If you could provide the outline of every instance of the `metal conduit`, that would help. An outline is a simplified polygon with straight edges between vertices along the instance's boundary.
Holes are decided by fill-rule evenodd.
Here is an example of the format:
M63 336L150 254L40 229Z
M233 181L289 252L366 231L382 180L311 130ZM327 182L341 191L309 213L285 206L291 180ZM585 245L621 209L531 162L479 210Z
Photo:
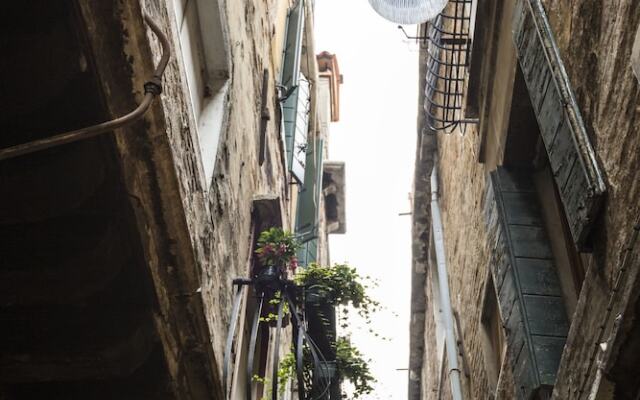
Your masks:
M160 28L149 16L145 14L144 19L161 43L162 51L162 55L151 79L144 84L144 98L137 108L125 115L106 122L72 131L63 133L2 149L0 149L0 160L12 158L57 146L93 137L104 133L109 132L132 123L144 115L149 108L154 98L162 92L161 79L169 60L170 55L169 50L169 42L167 38Z
M460 368L458 364L458 359L457 342L455 337L453 313L451 304L447 270L443 228L438 198L440 193L438 191L437 156L436 154L431 176L431 214L438 275L438 280L440 288L440 298L445 328L445 343L449 373L449 379L451 387L451 392L453 400L463 400Z

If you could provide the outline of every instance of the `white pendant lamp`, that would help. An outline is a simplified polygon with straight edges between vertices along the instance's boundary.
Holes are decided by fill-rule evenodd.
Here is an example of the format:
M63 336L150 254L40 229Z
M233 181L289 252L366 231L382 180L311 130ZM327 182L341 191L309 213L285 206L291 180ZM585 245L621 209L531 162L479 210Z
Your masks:
M426 22L436 17L444 8L449 0L369 0L369 2L376 12L386 19L392 22L402 24L417 24Z

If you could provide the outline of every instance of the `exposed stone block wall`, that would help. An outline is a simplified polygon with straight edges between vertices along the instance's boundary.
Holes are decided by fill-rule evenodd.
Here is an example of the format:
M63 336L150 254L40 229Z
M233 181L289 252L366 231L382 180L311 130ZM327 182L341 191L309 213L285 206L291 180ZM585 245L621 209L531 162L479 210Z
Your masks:
M485 369L484 357L480 339L482 300L486 280L490 272L490 239L485 229L486 225L484 213L486 177L484 165L477 163L477 156L473 151L479 147L473 142L479 137L473 132L468 132L466 136L452 135L439 137L439 168L441 187L441 203L449 277L452 305L459 313L461 326L470 372L471 379L466 383L469 398L478 399L489 398L489 389Z
M557 398L577 398L582 390L588 392L596 371L593 348L595 343L608 340L614 318L607 321L604 337L598 338L599 326L602 322L616 277L629 242L638 223L640 186L638 167L640 163L640 121L637 117L640 91L631 67L631 55L635 33L640 22L640 3L633 1L610 2L578 1L568 2L549 0L544 3L594 148L604 172L608 192L603 214L596 227L593 238L595 263L589 269L575 315L568 344L569 351L565 351L555 393ZM613 316L617 313L625 296L619 296L620 301L615 301ZM587 373L589 385L575 384L583 379ZM636 286L634 280L627 280L626 287Z
M228 125L220 139L213 180L209 189L193 185L194 154L198 154L198 150L192 151L184 134L172 135L172 145L184 192L183 202L193 242L202 272L203 297L206 305L206 313L216 353L221 355L228 323L227 318L231 305L230 280L237 276L247 276L251 254L251 211L253 195L273 193L285 200L287 196L284 170L280 156L279 125L274 80L278 77L272 66L280 62L270 59L272 32L276 29L268 15L274 11L274 2L246 2L228 1L223 5L229 25L228 39L231 63L230 78ZM260 117L260 102L262 87L262 74L264 67L270 70L268 102L267 106L271 112L271 118L266 131L268 155L262 168L258 164L258 152ZM178 127L184 127L186 121L182 113ZM290 216L285 214L286 223Z
M545 0L544 3L593 146L604 173L608 192L603 209L596 223L592 238L593 252L575 314L561 363L554 395L558 399L587 398L598 369L598 359L616 358L616 354L604 354L595 346L600 342L621 340L625 333L614 326L614 319L633 298L629 296L637 286L637 265L630 263L618 295L614 299L610 318L606 319L607 307L623 260L633 245L640 213L638 167L640 163L640 121L637 117L640 91L631 67L631 50L640 19L640 2L631 0L616 2ZM487 231L483 210L486 206L487 168L478 162L479 136L471 129L464 135L438 135L440 185L446 248L453 307L460 312L464 343L471 374L467 383L469 399L489 399L480 334L481 303L484 285L488 274L491 237ZM425 350L422 374L424 398L434 398L433 389L425 386L434 385L433 359L436 352ZM496 398L513 399L513 377L503 371ZM428 315L431 308L427 307L424 349L428 349L435 328ZM600 335L600 326L605 320L604 333Z
M179 35L172 0L156 0L137 3L121 2L114 6L126 35L124 47L131 69L131 86L138 96L155 62L160 58L161 50L155 35L140 22L143 10L167 33L171 46L171 59L163 77L163 93L147 117L147 131L137 139L129 134L118 141L126 181L136 207L140 230L146 233L147 261L156 275L156 294L161 305L157 323L168 354L168 363L175 374L188 351L178 340L192 343L200 354L215 361L214 374L221 375L222 358L232 300L231 282L234 277L248 277L252 247L252 201L256 195L272 194L280 197L284 227L291 227L290 193L297 188L289 183L285 171L276 88L287 10L292 1L285 0L249 1L221 0L223 28L228 40L229 60L229 89L226 100L228 109L219 143L212 182L205 182L196 137L196 122L190 109L185 72L181 62ZM266 159L261 167L258 162L263 69L269 70L267 102L270 117L266 129ZM187 318L197 323L208 343L199 343L203 338L185 337L178 327L171 327L173 319ZM172 288L158 283L165 279L177 284ZM187 315L173 316L174 309ZM139 154L138 147L143 147L147 153ZM315 60L312 47L309 51L311 59Z
M631 67L631 50L640 19L640 2L624 1L613 3L585 0L581 1L543 0L593 146L604 173L608 191L604 207L594 228L592 261L584 267L588 269L561 363L554 395L558 399L586 398L596 377L599 359L615 359L616 353L601 354L596 345L601 342L616 342L627 333L614 325L614 319L636 299L631 296L637 286L637 265L628 260L619 294L614 297L610 317L606 319L608 305L625 256L637 246L633 240L638 224L640 185L638 170L640 163L640 121L637 117L640 91ZM479 331L483 289L488 273L490 245L493 241L491 232L486 231L482 210L488 206L485 194L487 172L484 165L478 163L478 135L472 130L463 135L439 135L438 139L444 230L453 306L460 311L464 343L472 379L467 383L469 399L486 399L489 395ZM436 352L425 350L423 369L423 398L433 398L434 377L439 373L433 367ZM504 371L498 386L498 398L513 399L513 379L508 371ZM429 340L436 328L426 315L425 349L430 349ZM600 335L600 325L604 322L604 331Z

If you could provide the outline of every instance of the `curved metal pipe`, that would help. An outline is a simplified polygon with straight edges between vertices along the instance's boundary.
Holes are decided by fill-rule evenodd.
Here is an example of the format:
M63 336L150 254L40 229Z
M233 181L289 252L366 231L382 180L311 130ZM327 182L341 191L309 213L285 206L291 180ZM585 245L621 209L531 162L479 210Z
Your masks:
M56 146L65 144L93 137L113 130L129 124L143 116L150 106L155 96L159 95L162 91L161 84L161 78L168 63L170 54L169 49L169 42L167 38L160 28L149 16L145 14L144 19L161 43L162 51L162 56L154 72L152 79L144 84L145 95L142 101L138 107L129 113L125 115L106 122L53 136L5 148L0 150L0 160L8 159L35 152Z
M238 285L237 291L236 291L232 307L229 331L225 348L223 367L223 389L225 394L225 398L229 399L230 397L228 381L229 377L229 372L231 361L231 354L233 346L233 341L238 323L238 319L240 312L239 304L240 306L244 285Z
M303 382L302 371L304 367L304 341L306 341L312 358L314 366L318 366L323 362L326 366L327 360L319 348L313 340L308 334L304 326L304 320L301 320L296 310L295 305L290 298L287 298L290 308L293 320L299 327L299 335L296 345L296 364L298 377L299 393L306 393L304 385L299 384ZM322 399L325 394L329 391L331 383L331 379L328 379L324 388L318 396L314 397L307 397L313 400L317 400ZM313 377L314 381L318 379L317 377Z
M272 400L278 400L278 385L279 356L280 340L282 328L285 301L287 300L287 296L286 291L282 291L280 302L278 308L277 325L274 346L273 358L272 389Z
M296 357L296 374L298 386L298 391L300 399L304 400L305 398L304 375L303 371L304 365L304 351L303 353L304 345L304 326L298 326L297 332L297 336L295 349Z
M449 371L449 379L451 387L451 396L453 400L464 400L463 394L460 370L458 363L457 352L457 342L455 338L453 316L448 279L448 273L446 263L446 258L443 227L441 213L439 203L438 172L438 157L436 153L434 156L434 163L431 175L431 208L433 233L440 291L440 299L444 320L446 350L447 354L447 360Z
M246 391L246 400L252 400L252 394L251 390L253 381L254 369L254 363L257 339L259 324L263 306L265 299L264 294L260 292L260 299L254 313L250 337L249 350L247 364Z

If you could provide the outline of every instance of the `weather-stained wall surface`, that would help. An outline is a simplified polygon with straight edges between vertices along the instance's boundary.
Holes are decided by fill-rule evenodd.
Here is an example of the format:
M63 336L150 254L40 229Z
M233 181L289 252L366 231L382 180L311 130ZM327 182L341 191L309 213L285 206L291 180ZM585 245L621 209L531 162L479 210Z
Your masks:
M419 144L436 138L437 144L418 151L413 212L429 207L430 189L424 166L425 153L436 152L447 268L453 311L460 316L454 334L458 342L465 398L633 399L640 389L629 371L638 367L637 354L640 332L637 322L638 282L639 179L638 172L640 143L638 114L639 82L634 72L640 9L634 0L603 4L590 1L517 0L504 2L477 2L473 49L465 84L480 94L463 106L463 110L478 109L478 121L468 120L453 134L419 129ZM412 343L412 369L421 387L422 398L412 393L413 398L437 399L449 389L447 360L438 349L438 288L434 286L431 216L414 215L414 280L423 279L424 325L411 328L423 336L423 344ZM419 299L415 286L412 299ZM415 274L422 267L424 277Z
M125 398L122 394L140 393L141 398L223 399L223 359L233 296L232 279L251 276L257 230L271 225L291 229L295 222L293 195L298 190L287 165L283 138L280 83L289 9L295 1L184 0L114 2L90 1L14 6L8 12L16 23L6 25L7 49L15 63L11 70L16 84L7 88L18 94L20 81L44 88L3 115L3 129L20 134L25 131L52 135L125 115L135 109L145 94L145 82L157 95L159 78L163 88L144 117L97 139L45 154L41 169L32 169L31 178L18 175L20 163L41 163L42 153L13 163L2 163L4 189L27 181L60 183L41 185L35 196L45 200L24 214L25 221L48 220L57 206L69 208L48 230L30 226L44 244L66 229L105 254L62 248L59 257L76 254L65 270L66 283L50 271L49 290L61 296L31 296L43 313L60 305L98 309L107 314L76 311L75 333L63 342L51 338L51 354L29 341L34 329L47 332L47 319L33 329L17 323L6 334L13 338L23 337L24 347L1 363L0 397L8 399L42 398L76 398L69 393L95 393L92 398ZM297 48L308 80L317 81L311 22L304 34L307 45ZM26 292L37 293L32 278L17 276L2 282L18 282L2 301L12 304ZM14 237L13 249L27 248L29 235L18 235L11 229L24 229L4 217L0 224L4 237ZM115 226L104 230L101 220L94 223L85 216L101 213ZM264 360L275 351L289 351L285 336L280 350L268 347L268 336L263 346ZM170 58L162 76L154 77L154 70L165 53ZM18 207L27 200L7 196L0 208ZM43 22L31 34L19 17ZM309 1L302 19L313 21L313 3ZM233 355L241 363L247 349L238 344ZM117 336L107 327L126 317ZM43 51L51 55L40 69L34 67ZM97 306L114 301L120 308L110 311ZM3 105L16 99L9 90L2 95ZM8 138L2 147L20 143L24 137ZM57 329L64 333L65 319L59 319ZM33 249L31 265L41 256ZM82 270L96 264L105 270ZM14 310L7 310L7 316L21 315ZM310 124L310 137L314 137L315 125ZM94 332L96 343L85 337ZM2 273L15 274L3 265ZM239 332L249 329L241 322ZM76 187L77 193L61 189Z
M281 62L287 11L290 5L287 1L249 2L224 1L209 3L192 1L184 2L187 7L218 7L221 29L217 38L221 42L220 51L225 53L228 63L220 72L228 85L218 117L223 125L218 143L209 144L217 148L212 174L205 171L199 147L204 145L198 130L208 128L200 124L198 112L186 99L190 91L188 73L192 61L185 49L192 37L185 39L181 31L189 16L188 11L182 17L169 2L153 7L149 6L147 11L164 24L170 33L175 54L165 77L166 92L162 99L163 111L161 121L169 149L168 167L175 171L177 188L170 194L180 200L176 212L183 212L184 251L191 254L194 270L194 289L202 300L201 313L206 319L205 328L219 374L222 367L222 356L228 327L232 296L231 279L249 276L255 235L254 229L260 222L254 220L254 201L261 196L273 196L281 203L282 211L276 224L286 227L291 226L292 217L287 211L291 192L297 188L289 184L283 160L277 85L280 79L279 68ZM198 9L194 24L203 38L216 32L207 32L207 21L201 18L210 14L204 9ZM157 44L152 40L152 54L159 54ZM262 114L269 118L263 126ZM211 181L205 180L202 176L211 176ZM265 161L260 164L260 151ZM204 54L204 63L210 62ZM203 98L211 95L205 91Z

